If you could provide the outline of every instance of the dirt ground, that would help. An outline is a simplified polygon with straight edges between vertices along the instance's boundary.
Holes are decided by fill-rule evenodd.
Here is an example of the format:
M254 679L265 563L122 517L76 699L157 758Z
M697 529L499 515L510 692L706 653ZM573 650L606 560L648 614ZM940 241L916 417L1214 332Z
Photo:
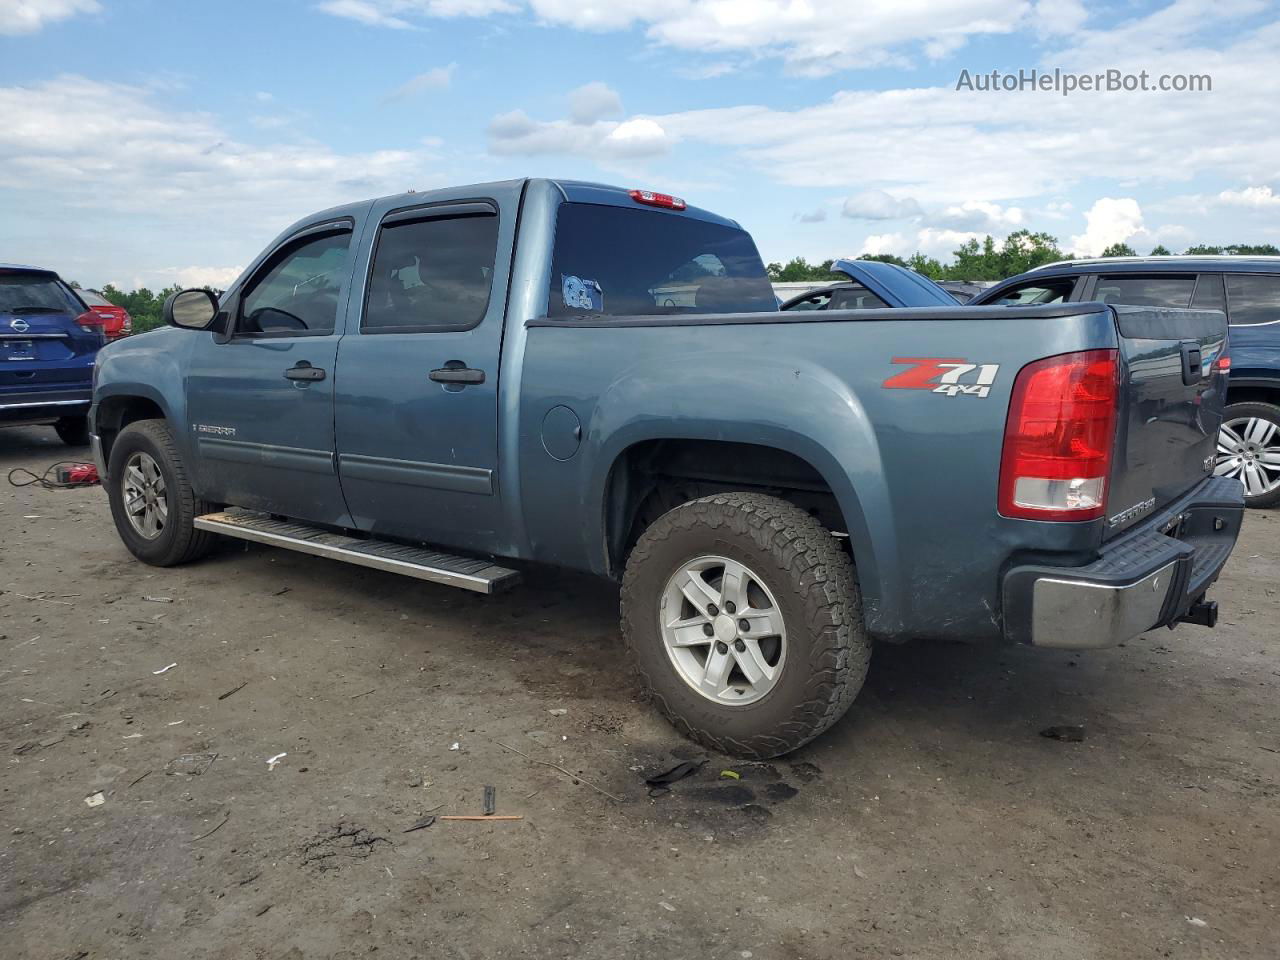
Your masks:
M1252 512L1224 578L1213 593L1224 613L1217 631L1185 626L1095 654L921 644L877 649L867 685L847 717L815 744L774 764L739 764L717 756L665 796L649 798L642 779L679 759L703 757L636 698L616 627L616 591L609 584L537 570L514 592L494 599L277 550L233 543L190 567L159 571L134 562L115 537L102 490L56 491L0 486L0 953L6 958L352 958L357 957L812 958L1273 958L1280 955L1280 640L1280 513ZM0 469L41 466L67 454L49 428L0 430ZM486 784L511 822L446 821L405 833L424 814L480 814ZM1085 724L1084 742L1059 742L1038 735L1049 724ZM506 750L502 744L585 777L594 787Z

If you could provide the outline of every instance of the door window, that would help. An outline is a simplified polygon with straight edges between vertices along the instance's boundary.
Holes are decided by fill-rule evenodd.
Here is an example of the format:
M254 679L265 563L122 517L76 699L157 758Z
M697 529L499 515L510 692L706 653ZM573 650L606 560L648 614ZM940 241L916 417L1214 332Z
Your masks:
M345 231L305 239L285 250L254 282L243 299L236 334L244 336L295 336L332 334L335 328L340 292L347 274L351 232Z
M838 288L832 291L831 299L828 309L841 310L883 309L889 307L882 299L860 283L854 283L849 286Z
M1280 321L1280 276L1260 274L1234 274L1227 276L1226 281L1230 305L1230 323L1234 325L1251 325Z
M1196 285L1196 278L1192 276L1099 276L1093 299L1112 304L1163 307L1188 307Z
M374 254L362 330L368 333L418 332L470 329L480 323L487 311L496 257L498 216L486 215L446 217L390 224L382 227Z
M996 299L986 302L993 305L1018 306L1062 303L1068 299L1075 285L1075 279L1070 277L1040 279L1023 283L1010 288L1001 293Z
M1226 301L1222 274L1203 274L1199 277L1191 303L1192 308L1214 310L1226 312Z

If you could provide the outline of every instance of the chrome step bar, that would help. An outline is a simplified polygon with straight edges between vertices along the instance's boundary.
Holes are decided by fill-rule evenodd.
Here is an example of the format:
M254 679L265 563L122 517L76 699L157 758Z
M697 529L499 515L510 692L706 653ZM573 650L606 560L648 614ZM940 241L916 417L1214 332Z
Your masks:
M428 549L384 541L351 537L305 523L278 520L266 514L234 508L194 518L194 525L197 529L403 575L490 595L519 583L520 572L499 566L489 561L456 556Z

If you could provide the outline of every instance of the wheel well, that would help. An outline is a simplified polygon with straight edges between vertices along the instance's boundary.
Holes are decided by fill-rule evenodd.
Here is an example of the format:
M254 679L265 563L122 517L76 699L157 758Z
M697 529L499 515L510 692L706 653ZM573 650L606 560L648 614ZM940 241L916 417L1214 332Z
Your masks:
M111 448L120 431L132 423L140 420L153 419L165 419L164 413L157 403L147 398L132 396L111 396L99 402L95 418L95 426L102 445L103 461L109 463Z
M1247 402L1260 402L1274 404L1280 404L1280 383L1276 387L1256 386L1247 386L1233 387L1229 385L1226 400L1227 404Z
M777 448L737 442L678 439L666 439L641 442L623 451L612 467L606 489L605 520L606 544L611 572L619 574L633 545L652 521L680 504L719 492L748 490L774 495L804 509L835 533L847 534L847 526L834 493L817 469L800 457ZM846 535L841 540L848 549Z

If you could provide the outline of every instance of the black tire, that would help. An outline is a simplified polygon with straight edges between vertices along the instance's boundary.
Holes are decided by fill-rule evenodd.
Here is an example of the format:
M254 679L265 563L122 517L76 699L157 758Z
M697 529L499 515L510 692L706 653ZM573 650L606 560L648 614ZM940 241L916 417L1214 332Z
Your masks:
M181 564L197 559L207 553L217 539L215 534L194 529L194 517L213 511L214 507L195 496L168 424L162 420L141 420L133 423L120 432L112 446L108 471L107 491L115 526L122 541L134 556L148 564L165 567ZM126 463L137 452L146 453L155 461L164 480L164 498L168 512L167 521L156 538L148 539L135 530L124 508L123 486Z
M621 594L622 629L627 648L649 697L682 734L712 749L740 758L763 759L792 752L830 728L847 710L865 680L872 644L863 624L861 597L852 561L828 530L804 511L778 498L752 493L723 493L688 502L666 513L643 532L628 559ZM746 705L719 704L698 693L685 681L668 656L659 619L660 601L669 578L686 563L707 553L741 562L767 580L787 627L787 653L775 685L763 698Z
M80 416L76 417L64 417L55 422L54 428L63 443L70 446L85 446L89 444L90 436L87 416Z
M1280 406L1265 402L1249 401L1228 404L1224 411L1224 423L1235 419L1254 418L1268 421L1280 428ZM1250 508L1266 508L1280 503L1280 488L1267 493L1251 496L1245 487L1245 505Z

